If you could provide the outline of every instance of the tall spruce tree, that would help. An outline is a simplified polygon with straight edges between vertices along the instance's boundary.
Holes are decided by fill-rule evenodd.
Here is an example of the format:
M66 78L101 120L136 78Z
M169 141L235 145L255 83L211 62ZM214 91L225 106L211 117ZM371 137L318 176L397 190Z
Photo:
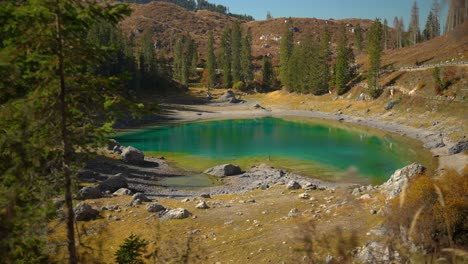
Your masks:
M381 61L382 50L383 28L380 19L376 19L372 25L369 32L368 39L368 56L369 66L367 79L368 81L368 91L370 95L374 98L378 97L380 91L379 88L379 76Z
M411 17L409 30L411 39L410 42L413 44L411 45L416 45L419 41L420 35L419 16L419 8L416 0L414 0L414 2L411 11Z
M388 23L387 19L384 19L383 28L383 33L384 37L383 35L384 43L384 50L387 50L388 48Z
M210 32L208 42L206 58L206 69L208 77L208 88L212 88L215 86L216 80L216 65L214 51L214 37L213 32Z
M180 35L177 39L174 48L174 61L173 65L174 79L179 81L182 85L188 85L190 76L194 71L196 67L197 55L197 49L195 41L192 39L188 33L184 35Z
M241 68L242 78L244 82L249 82L253 80L253 66L252 61L251 48L252 36L250 28L249 28L245 36L242 40L241 59Z
M351 65L352 61L352 50L348 46L348 42L346 34L346 30L343 26L340 31L339 41L338 42L336 59L335 64L334 70L335 82L335 86L339 95L344 94L347 90L347 83L351 80L352 76Z
M54 1L43 1L6 1L0 7L2 31L0 50L3 58L8 58L7 63L2 63L0 87L9 87L7 94L1 88L0 131L0 182L0 205L2 209L0 213L2 240L0 244L3 263L47 263L43 249L46 231L46 204L52 194L51 189L57 187L64 190L67 234L68 263L79 263L76 245L72 196L73 177L80 165L81 156L104 140L110 127L105 110L113 107L113 101L108 98L117 99L121 87L113 76L105 76L98 71L96 66L103 63L111 53L112 47L96 45L86 37L91 26L96 23L109 22L115 25L130 9L124 5L99 5L91 2L58 0ZM79 156L75 150L81 151Z
M262 62L262 77L263 87L269 89L271 89L273 84L274 73L273 70L273 66L269 57L265 56L264 55Z
M288 19L284 26L283 32L283 36L281 40L280 51L280 78L282 85L288 87L289 85L289 60L293 52L294 44L294 37L292 29L292 19Z
M363 40L362 29L360 25L361 24L357 24L357 25L354 32L356 47L359 52L361 52L363 49Z
M316 95L321 95L329 92L330 70L330 65L329 65L331 58L330 44L331 38L330 32L328 30L324 30L321 35L320 40L318 55L317 71L316 82L312 89L312 93Z
M225 88L228 88L232 86L231 62L232 55L231 50L231 29L227 27L223 32L220 45L219 53L218 57L221 65L221 69L223 70L223 83Z
M233 83L238 83L236 82L242 81L241 54L242 44L242 37L241 26L239 22L238 21L233 24L231 32L231 71Z

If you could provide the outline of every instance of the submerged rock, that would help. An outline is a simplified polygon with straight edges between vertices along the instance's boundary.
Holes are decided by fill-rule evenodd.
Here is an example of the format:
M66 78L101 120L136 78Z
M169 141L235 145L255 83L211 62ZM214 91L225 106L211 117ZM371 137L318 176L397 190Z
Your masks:
M229 164L226 164L222 165L216 166L205 171L204 173L215 176L220 177L230 176L237 175L241 174L242 172L240 167L235 165Z

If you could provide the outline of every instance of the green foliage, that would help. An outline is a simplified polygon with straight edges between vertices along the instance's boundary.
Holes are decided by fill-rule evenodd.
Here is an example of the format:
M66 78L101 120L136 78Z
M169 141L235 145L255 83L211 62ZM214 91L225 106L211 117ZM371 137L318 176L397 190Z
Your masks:
M316 69L317 73L315 77L312 82L311 92L315 95L319 95L327 93L329 90L329 82L331 77L330 74L330 68L329 64L331 59L331 55L330 46L331 36L329 32L326 30L322 32L320 41L318 55L318 59Z
M368 56L369 66L367 79L368 81L368 86L367 91L373 98L377 98L381 92L379 88L379 75L381 62L382 50L382 46L383 28L380 19L376 19L372 25L369 32L368 39Z
M235 83L234 82L233 89L241 91L244 91L246 89L246 85L243 81L239 81Z
M280 78L283 86L290 87L289 78L290 74L289 73L289 60L292 55L294 46L294 39L293 32L291 29L292 25L292 21L290 18L285 24L283 36L281 40L280 49Z
M206 67L208 84L208 88L211 88L215 86L216 82L216 65L214 51L214 39L213 32L210 32L209 37L207 50L206 61Z
M115 254L115 261L119 264L139 264L146 263L141 259L142 255L146 250L148 243L145 239L141 239L138 235L132 234L127 238L126 238Z
M273 67L270 58L266 57L264 57L262 63L262 77L263 87L266 88L272 88L274 76Z
M184 85L188 85L190 76L195 70L196 66L197 58L197 47L195 42L188 33L178 37L174 46L174 66L173 64L174 79L178 81Z
M241 61L241 68L242 78L244 82L249 82L253 80L253 67L252 62L251 49L252 35L250 30L249 28L246 35L242 40Z
M348 89L347 84L352 79L353 75L352 67L351 65L354 61L354 57L351 48L347 47L347 41L345 28L343 27L341 30L337 50L337 55L335 63L335 86L339 95L346 93Z
M232 83L231 66L231 60L232 56L231 49L231 29L227 27L223 32L221 39L219 53L218 57L221 65L221 69L223 70L223 83L225 88L227 88L231 87Z
M242 80L241 54L242 44L242 37L241 26L239 22L235 22L232 27L231 34L231 68L232 80L235 84L236 83Z

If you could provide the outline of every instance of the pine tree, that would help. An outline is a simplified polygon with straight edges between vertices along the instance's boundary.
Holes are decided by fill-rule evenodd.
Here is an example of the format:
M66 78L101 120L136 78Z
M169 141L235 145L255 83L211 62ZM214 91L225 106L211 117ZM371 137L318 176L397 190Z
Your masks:
M268 11L266 16L266 20L270 20L273 19L273 16L272 16L270 11Z
M248 29L246 35L242 40L241 58L242 78L244 82L249 82L253 80L253 69L251 51L252 34L250 29Z
M215 86L216 80L216 67L214 51L214 37L213 32L210 32L208 42L207 52L206 59L206 68L208 75L208 88L212 88Z
M235 22L232 27L231 36L231 50L232 54L231 61L231 71L232 75L233 83L238 83L236 82L242 81L241 55L242 43L242 38L241 27L239 22Z
M292 25L292 21L290 18L285 24L283 36L281 40L280 51L280 78L283 85L284 86L288 87L289 85L289 72L288 63L293 51L293 45L294 39L293 32L291 29Z
M384 50L387 50L388 48L388 24L387 19L384 19L383 27L384 41Z
M318 50L316 42L310 34L305 37L303 44L303 60L304 64L301 66L304 71L304 86L305 92L309 93L313 93L315 91L314 89L317 85L319 62L319 57Z
M118 100L120 92L115 76L106 76L101 73L98 66L105 62L108 56L114 55L110 46L99 46L86 37L91 26L97 23L110 22L115 26L124 14L129 14L130 9L122 4L108 5L100 5L89 2L57 0L52 2L48 1L11 1L3 3L0 9L0 21L3 29L1 38L0 49L3 58L8 58L7 63L3 64L0 73L0 96L2 106L0 110L0 184L0 220L2 232L0 247L3 263L47 263L43 250L46 218L52 211L48 211L47 203L55 188L64 190L67 234L68 263L78 263L76 248L73 205L72 200L72 179L80 164L76 149L81 150L80 157L104 141L110 127L109 118L105 110L113 107L113 99ZM5 93L3 87L9 87L10 91Z
M419 9L416 0L414 0L414 2L411 11L411 21L409 31L411 34L411 42L414 46L415 45L419 42L420 35L419 16Z
M198 58L197 53L197 49L195 41L191 38L189 34L179 36L176 40L174 48L174 61L173 65L174 79L179 81L182 85L188 85L190 76L196 69L196 63Z
M302 52L302 47L299 45L294 45L293 48L292 54L289 59L288 62L288 83L289 83L287 87L288 91L293 92L302 92L302 84L303 72L300 66L301 66Z
M337 52L334 70L335 78L335 84L337 91L338 95L344 94L347 90L347 85L350 80L352 76L351 71L350 58L351 60L352 51L347 47L348 43L347 44L346 30L343 26L340 31L340 35L338 44L337 48Z
M369 32L368 39L368 56L369 66L367 80L368 78L368 91L370 95L374 98L378 97L380 91L379 88L379 74L381 61L382 49L383 28L380 19L376 19L372 25Z
M218 59L219 58L223 72L223 83L225 88L228 88L232 86L231 63L232 54L231 53L231 29L229 28L225 28L222 35L221 40Z
M357 50L361 52L363 49L363 42L362 29L360 25L361 24L357 24L357 25L354 32L356 46Z
M266 56L263 57L262 66L262 77L263 87L268 89L272 88L273 80L273 67L270 58L269 58Z
M331 36L329 31L326 30L322 32L320 40L318 56L317 70L316 83L313 88L313 94L318 95L324 94L329 92L330 68L329 64L331 59L331 55L330 46Z

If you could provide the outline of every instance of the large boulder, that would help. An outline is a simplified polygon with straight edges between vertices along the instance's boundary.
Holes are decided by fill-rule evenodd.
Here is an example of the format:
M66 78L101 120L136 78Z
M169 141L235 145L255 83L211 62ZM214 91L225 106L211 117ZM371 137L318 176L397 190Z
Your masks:
M150 200L144 193L137 193L132 196L132 201L140 200L142 202L151 202L151 198Z
M301 189L301 185L297 182L293 180L292 180L288 182L286 186L287 189L290 190L294 190Z
M123 161L128 163L131 164L137 165L143 163L144 161L144 153L140 150L134 147L130 146L129 146L122 149L122 153L121 156Z
M396 100L392 100L385 106L385 110L388 110L386 111L393 109L395 105L396 106L398 103L398 101Z
M114 150L115 147L119 147L121 146L119 142L118 142L114 139L109 139L107 143L107 150L111 151Z
M216 166L205 171L204 173L215 176L220 177L230 176L234 175L238 175L242 173L241 168L238 166L230 164L226 164L222 165Z
M116 196L128 195L132 195L133 193L130 189L126 188L121 188L119 189L112 194Z
M460 153L468 150L468 141L460 141L449 149L448 152L451 155Z
M357 256L359 260L363 263L399 263L400 257L398 251L392 251L391 248L379 242L373 241L369 241L366 245L362 247Z
M153 203L147 204L146 209L149 212L160 212L166 210L166 208L160 204L155 202Z
M387 196L387 201L394 198L400 194L404 185L410 180L415 177L421 175L426 169L425 167L417 163L412 164L405 167L395 171L388 181L381 185L381 193Z
M228 100L230 103L233 98L235 99L235 93L231 90L229 90L218 99L223 102L227 102Z
M113 176L112 176L105 180L100 183L98 187L101 192L106 192L108 191L112 193L120 189L121 188L128 188L128 183L126 178L126 174L122 173L120 173Z
M81 202L74 208L75 220L78 221L86 221L95 220L99 215L99 211L91 207L90 205L83 202Z
M188 210L181 208L175 208L177 209L172 209L168 210L162 215L161 219L181 219L188 218L191 214Z
M77 194L76 199L80 200L93 199L97 199L102 197L102 195L101 190L97 187L85 187L81 189L80 189Z

